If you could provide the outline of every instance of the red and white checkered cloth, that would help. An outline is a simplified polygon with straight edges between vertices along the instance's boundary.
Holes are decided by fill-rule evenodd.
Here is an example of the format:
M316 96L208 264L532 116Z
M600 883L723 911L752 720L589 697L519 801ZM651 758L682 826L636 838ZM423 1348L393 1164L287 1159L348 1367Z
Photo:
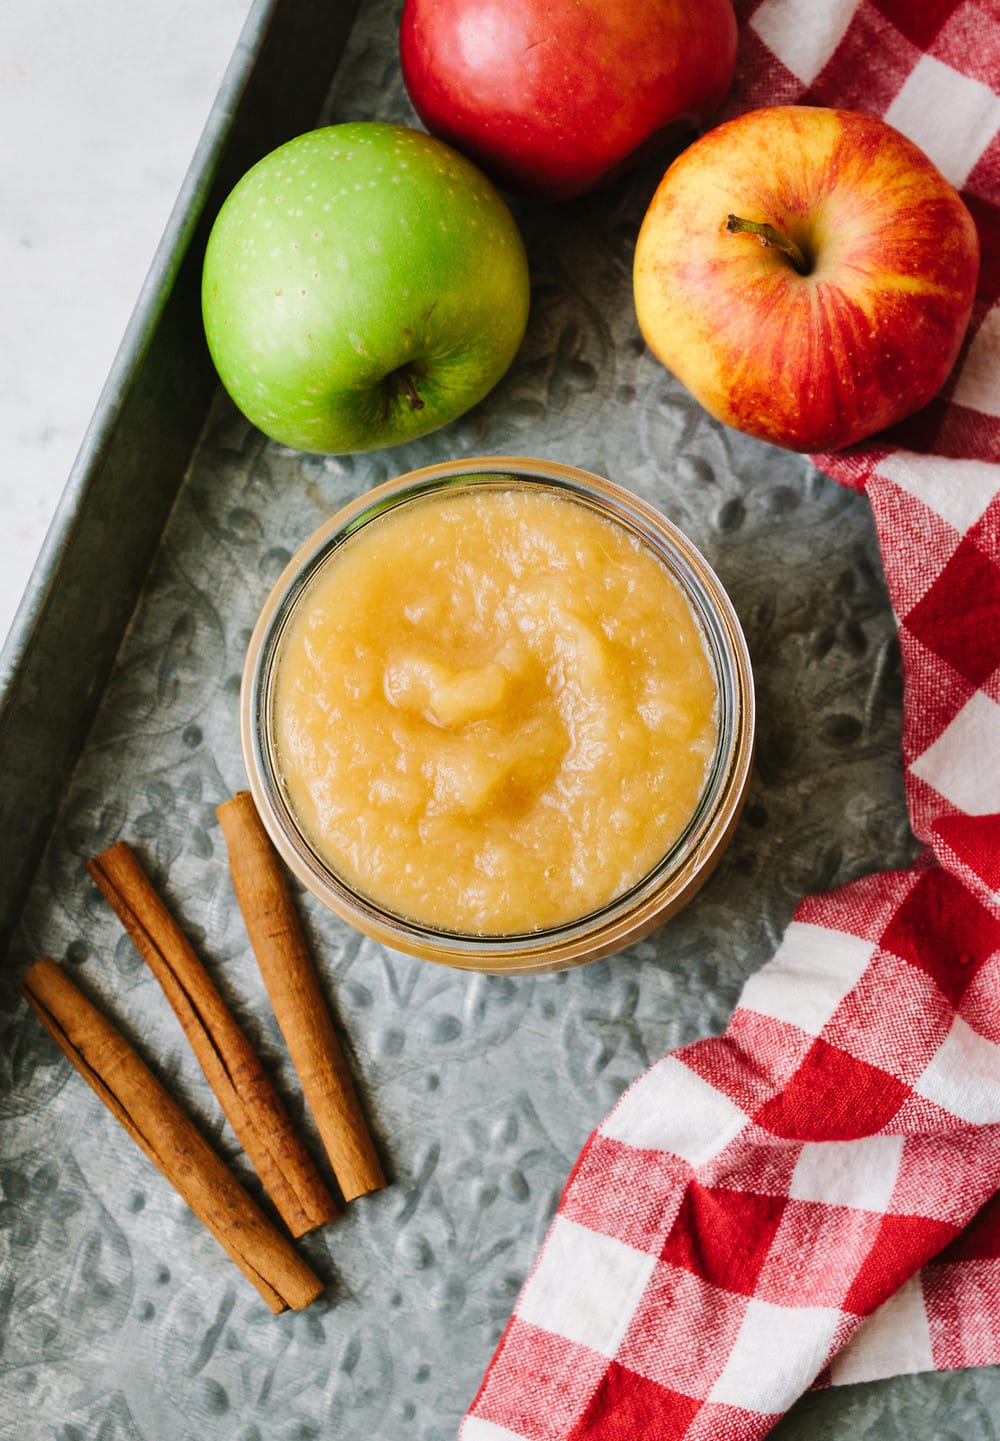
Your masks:
M900 638L905 680L903 758L910 821L927 850L913 870L879 874L801 904L774 958L748 982L726 1033L666 1056L637 1080L582 1149L534 1268L460 1433L463 1441L744 1441L764 1435L807 1388L925 1370L1000 1363L1000 633L1000 29L998 0L742 0L740 66L727 114L776 102L838 105L880 114L919 144L961 192L979 227L984 260L968 341L943 394L918 416L848 454L816 457L828 475L870 496Z

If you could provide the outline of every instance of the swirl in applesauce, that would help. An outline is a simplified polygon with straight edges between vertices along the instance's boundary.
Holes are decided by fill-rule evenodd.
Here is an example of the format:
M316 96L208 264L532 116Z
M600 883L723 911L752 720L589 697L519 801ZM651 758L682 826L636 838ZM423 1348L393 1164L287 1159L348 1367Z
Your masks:
M413 500L375 519L335 549L310 582L283 639L276 672L273 719L279 769L289 805L322 860L340 878L385 909L433 929L487 936L521 933L557 926L594 911L644 878L684 831L705 789L718 735L718 689L701 628L681 587L654 553L622 526L553 493L484 488L452 496Z

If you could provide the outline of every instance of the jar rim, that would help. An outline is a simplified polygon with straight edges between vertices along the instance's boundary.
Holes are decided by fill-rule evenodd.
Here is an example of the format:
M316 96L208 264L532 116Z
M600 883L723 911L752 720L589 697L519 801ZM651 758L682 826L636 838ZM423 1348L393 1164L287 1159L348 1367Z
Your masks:
M296 550L271 589L251 635L242 677L240 704L241 743L250 790L266 830L288 868L313 896L348 924L395 949L460 968L510 973L556 969L611 953L647 932L687 901L712 870L738 819L749 777L754 742L755 712L751 663L743 631L730 598L705 557L673 522L636 494L596 474L556 462L509 456L490 456L447 461L401 474L359 495L324 522ZM351 537L386 513L429 496L484 489L517 490L526 486L579 502L626 529L656 555L681 588L698 621L716 680L719 713L716 749L697 805L683 830L657 862L638 882L589 913L547 928L509 933L476 933L432 927L389 910L346 881L323 861L300 825L282 788L272 720L275 676L283 635L319 571Z

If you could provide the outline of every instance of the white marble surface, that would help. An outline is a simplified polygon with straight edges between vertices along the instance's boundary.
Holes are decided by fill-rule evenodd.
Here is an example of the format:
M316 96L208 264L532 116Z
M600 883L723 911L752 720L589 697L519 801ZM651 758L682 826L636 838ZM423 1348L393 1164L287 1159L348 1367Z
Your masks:
M0 0L0 446L0 644L6 635L245 18L252 0Z

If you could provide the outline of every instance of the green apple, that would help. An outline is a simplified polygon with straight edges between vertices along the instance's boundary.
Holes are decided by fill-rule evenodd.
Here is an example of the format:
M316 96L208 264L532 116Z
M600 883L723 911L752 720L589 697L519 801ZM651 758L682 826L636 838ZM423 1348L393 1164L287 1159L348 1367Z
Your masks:
M395 445L441 427L475 405L502 378L520 346L529 313L529 273L522 237L504 199L475 166L442 142L413 129L374 121L329 126L303 134L270 153L245 174L223 204L209 235L203 270L202 309L208 346L222 382L239 409L268 436L286 445L312 452L348 453Z

